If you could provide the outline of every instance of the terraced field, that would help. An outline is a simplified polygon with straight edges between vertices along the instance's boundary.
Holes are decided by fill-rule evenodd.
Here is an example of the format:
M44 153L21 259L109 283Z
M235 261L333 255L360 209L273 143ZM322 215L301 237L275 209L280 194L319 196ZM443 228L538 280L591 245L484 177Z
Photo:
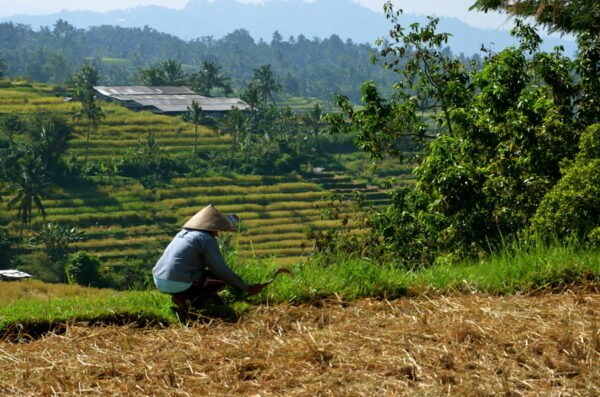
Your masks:
M243 221L241 231L230 243L238 247L242 255L277 256L281 262L297 261L304 255L310 254L311 242L307 240L308 231L328 229L336 225L337 221L322 219L317 208L332 190L342 193L363 191L379 205L386 201L382 176L376 172L391 173L400 169L392 163L379 167L380 171L360 173L361 168L369 168L366 155L359 153L340 154L355 170L324 170L305 179L295 174L276 176L247 175L192 178L176 178L170 181L168 189L147 189L133 179L113 177L98 184L54 191L43 200L47 213L46 221L55 221L85 229L88 239L75 244L76 249L85 249L112 263L120 263L125 257L160 251L188 218L210 202L225 213L237 213ZM194 145L194 127L176 117L161 116L146 112L132 112L115 104L103 103L106 116L97 132L90 136L89 160L116 161L122 158L125 150L137 146L150 130L154 132L156 141L169 153L191 152ZM49 86L0 88L0 113L14 112L27 113L40 109L45 109L65 112L69 118L79 105L45 93ZM199 150L217 152L227 150L231 142L230 136L217 136L214 131L201 126L198 142ZM85 155L85 129L76 123L76 134L70 142L70 151L80 159ZM5 202L0 204L0 224L7 225L13 230L17 230L16 210L7 210ZM45 220L38 216L33 221L33 227ZM411 173L406 173L406 183L411 183Z

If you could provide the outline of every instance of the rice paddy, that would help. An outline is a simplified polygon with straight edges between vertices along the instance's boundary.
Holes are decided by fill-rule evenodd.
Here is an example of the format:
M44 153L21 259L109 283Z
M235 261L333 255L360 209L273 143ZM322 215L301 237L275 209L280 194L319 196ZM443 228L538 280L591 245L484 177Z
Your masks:
M327 170L308 178L293 174L274 176L252 175L238 175L172 178L168 188L148 189L130 178L112 177L110 181L99 185L57 190L48 194L43 203L47 213L46 219L35 215L31 228L50 221L66 224L86 231L87 240L73 244L73 248L86 250L103 258L111 264L117 264L129 256L139 255L147 249L148 244L165 245L174 233L190 216L211 202L225 213L237 213L241 217L243 228L230 242L236 245L242 255L278 256L285 264L308 254L306 247L313 246L307 239L307 230L321 230L338 226L338 221L321 219L319 208L326 204L329 192L366 191L376 202L387 199L380 188L356 181L356 176L345 175L343 170ZM156 141L170 154L189 153L195 140L193 125L183 122L180 118L157 115L147 112L133 112L113 103L102 103L106 117L100 124L97 132L90 134L89 161L119 161L127 148L135 147L146 139L148 131L152 131ZM9 112L26 113L42 109L64 112L70 120L80 104L74 102L64 102L64 98L48 95L49 87L41 85L0 89L0 113ZM230 136L217 136L214 131L200 126L198 144L200 150L224 152L230 148L231 140ZM86 125L75 120L75 136L71 139L69 152L82 159L86 150ZM17 210L6 210L6 201L0 204L2 211L0 222L18 230ZM365 154L348 153L355 168L369 163ZM351 207L345 203L341 205L350 215Z

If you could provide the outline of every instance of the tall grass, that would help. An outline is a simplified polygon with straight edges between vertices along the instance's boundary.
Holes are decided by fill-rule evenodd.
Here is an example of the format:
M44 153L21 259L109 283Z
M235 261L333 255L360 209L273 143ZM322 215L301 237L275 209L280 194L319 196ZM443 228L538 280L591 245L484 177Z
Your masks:
M549 245L539 242L534 242L515 247L508 247L484 260L459 264L442 264L419 270L407 270L363 258L359 259L341 255L334 257L323 257L291 267L296 276L293 280L282 277L257 298L257 302L273 301L278 302L292 301L301 302L335 295L350 299L369 296L382 297L391 297L409 294L444 294L456 292L502 294L520 294L600 281L600 251L583 248L574 243ZM276 269L276 262L260 263L251 260L241 262L235 266L242 276L252 282L264 280Z

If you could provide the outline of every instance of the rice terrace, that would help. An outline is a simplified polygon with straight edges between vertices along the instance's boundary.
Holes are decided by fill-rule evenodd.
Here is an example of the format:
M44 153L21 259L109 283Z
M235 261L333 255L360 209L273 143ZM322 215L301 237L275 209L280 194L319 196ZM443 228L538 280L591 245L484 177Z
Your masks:
M377 19L389 29L386 37L367 45L335 35L309 38L274 29L270 43L241 28L220 37L198 21L230 15L273 12L265 26L286 20L277 4L192 0L180 11L157 5L130 9L132 22L139 13L185 30L189 18L195 18L193 40L145 26L100 24L103 16L89 9L95 23L85 27L72 26L70 10L57 13L54 25L35 28L27 24L0 20L0 396L600 396L600 9L600 0L470 0L469 14L497 13L511 28L509 45L502 49L485 42L479 53L456 55L452 46L460 46L460 34L445 33L447 5L437 5L440 18L425 18L399 8L431 4L386 1L377 13L349 0L287 1L284 8L300 21L337 20L343 8L346 21ZM547 32L557 34L578 50L547 49Z

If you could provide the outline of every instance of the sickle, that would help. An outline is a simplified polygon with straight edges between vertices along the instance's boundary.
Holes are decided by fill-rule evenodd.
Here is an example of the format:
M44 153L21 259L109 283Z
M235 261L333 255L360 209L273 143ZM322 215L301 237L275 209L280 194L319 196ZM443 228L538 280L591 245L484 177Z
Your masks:
M272 277L272 278L265 282L264 284L268 285L272 283L278 275L283 274L287 274L289 277L294 278L295 276L292 271L286 268L282 267L277 270Z

